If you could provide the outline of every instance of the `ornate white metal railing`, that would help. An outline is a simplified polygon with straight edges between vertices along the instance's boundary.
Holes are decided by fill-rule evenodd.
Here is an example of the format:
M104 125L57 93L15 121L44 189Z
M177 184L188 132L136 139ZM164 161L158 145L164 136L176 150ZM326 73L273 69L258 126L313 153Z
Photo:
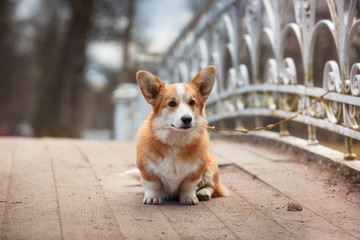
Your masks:
M360 1L354 0L283 0L224 0L213 1L181 35L165 56L158 70L159 78L168 82L187 82L202 68L210 64L215 65L218 71L217 82L207 105L207 116L210 123L218 122L225 125L225 119L235 119L236 127L242 127L242 117L255 116L259 125L261 116L276 117L281 119L290 117L297 111L307 105L315 98L329 91L322 101L299 116L294 120L308 125L308 139L310 143L316 143L315 127L326 129L344 136L346 147L345 159L354 159L356 155L352 153L352 139L360 140L359 118L360 100ZM287 135L286 124L280 126L280 135Z

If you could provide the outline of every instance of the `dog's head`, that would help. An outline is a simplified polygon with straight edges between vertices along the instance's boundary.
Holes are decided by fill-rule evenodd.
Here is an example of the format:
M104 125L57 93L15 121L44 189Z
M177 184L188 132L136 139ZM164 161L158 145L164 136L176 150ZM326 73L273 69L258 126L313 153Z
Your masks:
M204 107L205 103L209 96L214 85L216 76L216 70L214 66L209 66L202 70L191 80L189 84L184 84L180 83L167 85L159 79L150 73L145 71L139 71L137 74L137 81L143 95L148 103L152 105L153 109L153 121L154 129L164 130L166 129L169 134L170 131L185 132L192 130L197 130L203 128L203 123L205 122Z

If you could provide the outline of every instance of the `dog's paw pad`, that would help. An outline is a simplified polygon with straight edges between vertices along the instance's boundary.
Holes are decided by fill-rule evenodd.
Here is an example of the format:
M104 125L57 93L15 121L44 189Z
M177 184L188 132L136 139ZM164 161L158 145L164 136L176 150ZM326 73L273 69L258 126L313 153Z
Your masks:
M145 204L152 204L157 205L162 204L162 200L161 197L153 196L149 197L144 197L143 202Z
M199 201L197 197L196 196L194 197L188 197L180 198L180 204L187 205L198 205L199 203Z

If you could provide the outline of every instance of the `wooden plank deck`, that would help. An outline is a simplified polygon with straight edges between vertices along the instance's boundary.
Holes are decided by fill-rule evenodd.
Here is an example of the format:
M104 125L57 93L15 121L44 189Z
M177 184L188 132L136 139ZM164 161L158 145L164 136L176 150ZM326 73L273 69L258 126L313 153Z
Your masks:
M0 138L0 239L360 239L360 193L358 185L349 183L347 179L336 172L309 162L304 156L267 146L221 139L213 139L209 150L218 158L222 182L233 192L230 197L213 199L195 206L183 206L173 202L166 202L160 206L142 205L142 188L140 182L134 179L119 177L118 174L135 166L135 143L131 142L73 140L60 139ZM293 212L287 211L286 205L291 202L299 203L303 207L303 211Z

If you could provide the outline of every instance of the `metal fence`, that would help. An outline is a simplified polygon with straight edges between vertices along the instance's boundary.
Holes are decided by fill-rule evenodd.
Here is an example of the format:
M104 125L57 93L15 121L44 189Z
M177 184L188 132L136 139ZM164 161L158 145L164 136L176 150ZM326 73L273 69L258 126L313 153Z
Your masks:
M275 117L281 119L288 118L325 92L330 91L322 100L293 120L308 125L308 139L310 144L316 144L315 127L322 128L344 136L347 151L344 158L350 160L356 158L352 151L352 139L360 140L359 120L360 100L360 1L326 0L272 0L224 0L210 2L188 27L184 30L175 43L166 54L158 69L158 77L168 83L187 82L201 69L209 65L215 65L217 69L217 81L206 108L209 123L218 123L224 126L227 119L234 119L236 128L242 127L242 118L251 116L255 117L257 125L261 125L261 117ZM287 135L286 123L280 126L280 135Z

